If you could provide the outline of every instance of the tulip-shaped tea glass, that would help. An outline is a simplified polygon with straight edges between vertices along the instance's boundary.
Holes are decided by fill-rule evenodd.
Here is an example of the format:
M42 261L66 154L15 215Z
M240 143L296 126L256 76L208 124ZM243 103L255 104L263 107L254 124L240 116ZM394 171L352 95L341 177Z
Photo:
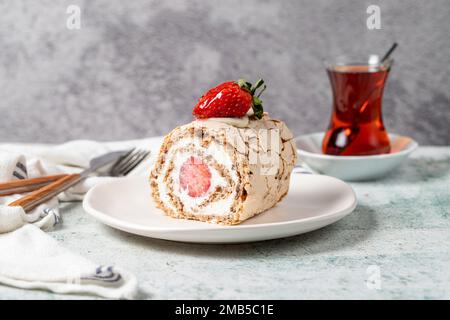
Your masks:
M327 65L327 72L331 83L333 98L332 114L329 126L323 140L322 149L325 154L348 156L353 155L370 155L386 153L390 153L390 140L382 121L382 99L384 87L392 64L392 59L380 63L379 56L372 55L362 61L346 57L339 57L332 63Z

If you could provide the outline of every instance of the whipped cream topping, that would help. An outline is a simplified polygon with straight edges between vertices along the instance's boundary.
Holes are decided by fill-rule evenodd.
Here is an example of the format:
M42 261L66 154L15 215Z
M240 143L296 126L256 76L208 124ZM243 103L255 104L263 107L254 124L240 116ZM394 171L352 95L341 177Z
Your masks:
M245 128L249 126L250 119L248 118L254 114L253 110L254 109L250 108L246 115L242 117L215 117L203 119L198 119L195 121L212 122L217 122L227 124L236 127L241 128Z
M249 123L249 118L246 114L244 117L238 118L215 118L199 119L195 121L210 122L218 122L230 125L235 127L242 128L248 127Z

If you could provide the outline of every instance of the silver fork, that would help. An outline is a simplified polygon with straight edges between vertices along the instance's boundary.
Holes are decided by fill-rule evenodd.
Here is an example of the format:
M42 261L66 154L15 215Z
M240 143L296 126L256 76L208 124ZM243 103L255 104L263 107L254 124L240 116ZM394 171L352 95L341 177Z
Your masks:
M117 177L126 175L147 158L150 153L151 152L132 148L134 149L126 151L113 152L91 160L91 168L87 169L80 174L70 174L19 199L9 204L9 206L22 206L26 213L28 212L50 199L72 187L93 173L99 175L99 169L111 163L115 163L110 168L105 175Z
M124 176L128 174L149 156L150 151L137 149L132 149L129 153L118 160L112 167L109 172L109 176L117 177Z

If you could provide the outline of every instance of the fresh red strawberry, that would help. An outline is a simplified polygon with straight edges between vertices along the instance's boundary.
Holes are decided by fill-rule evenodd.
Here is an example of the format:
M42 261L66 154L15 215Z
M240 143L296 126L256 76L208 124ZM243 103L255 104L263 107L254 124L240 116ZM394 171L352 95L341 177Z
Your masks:
M205 195L209 188L211 184L211 173L207 165L205 164L199 159L195 157L191 156L183 164L180 170L179 175L180 184L182 189L188 191L188 195L192 197L199 197Z
M259 98L262 92L266 89L265 84L257 96L254 92L265 83L262 79L258 80L254 87L248 82L242 79L236 81L231 81L225 82L207 91L199 100L193 111L193 115L197 118L228 117L241 117L245 115L252 106L256 117L261 118L263 113L262 102Z

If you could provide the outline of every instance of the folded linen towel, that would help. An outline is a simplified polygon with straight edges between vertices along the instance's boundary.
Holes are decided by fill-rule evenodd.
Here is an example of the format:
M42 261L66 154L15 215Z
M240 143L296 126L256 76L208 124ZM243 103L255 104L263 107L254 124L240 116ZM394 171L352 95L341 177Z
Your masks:
M0 283L21 288L50 290L59 293L80 293L97 295L108 298L131 298L137 290L137 282L135 277L122 269L110 266L101 267L60 247L51 237L42 231L51 229L62 221L58 208L59 201L72 201L81 200L84 194L94 185L112 177L91 177L48 202L41 205L30 213L25 213L21 207L10 207L5 205L22 195L14 195L0 198ZM88 166L90 159L113 150L122 150L134 147L149 149L153 155L159 147L161 138L148 139L120 142L99 143L92 141L74 141L59 145L44 145L6 144L0 145L0 183L23 178L32 178L50 174L79 172ZM147 170L151 165L152 157L129 173L135 175L148 174Z
M130 299L136 294L137 282L135 276L124 270L110 266L105 267L96 265L90 261L63 248L52 238L35 226L29 224L9 233L0 234L0 283L7 285L25 289L40 289L47 290L57 293L79 293L96 295L107 298Z
M0 198L0 234L12 231L28 223L32 223L45 230L51 229L55 225L61 221L58 208L58 203L57 199L53 199L47 203L41 205L27 215L21 207L10 207L6 205L22 195L13 195ZM13 153L0 152L0 182L4 182L23 179L45 175L45 171L42 166L40 161L35 159L27 165L25 156Z

